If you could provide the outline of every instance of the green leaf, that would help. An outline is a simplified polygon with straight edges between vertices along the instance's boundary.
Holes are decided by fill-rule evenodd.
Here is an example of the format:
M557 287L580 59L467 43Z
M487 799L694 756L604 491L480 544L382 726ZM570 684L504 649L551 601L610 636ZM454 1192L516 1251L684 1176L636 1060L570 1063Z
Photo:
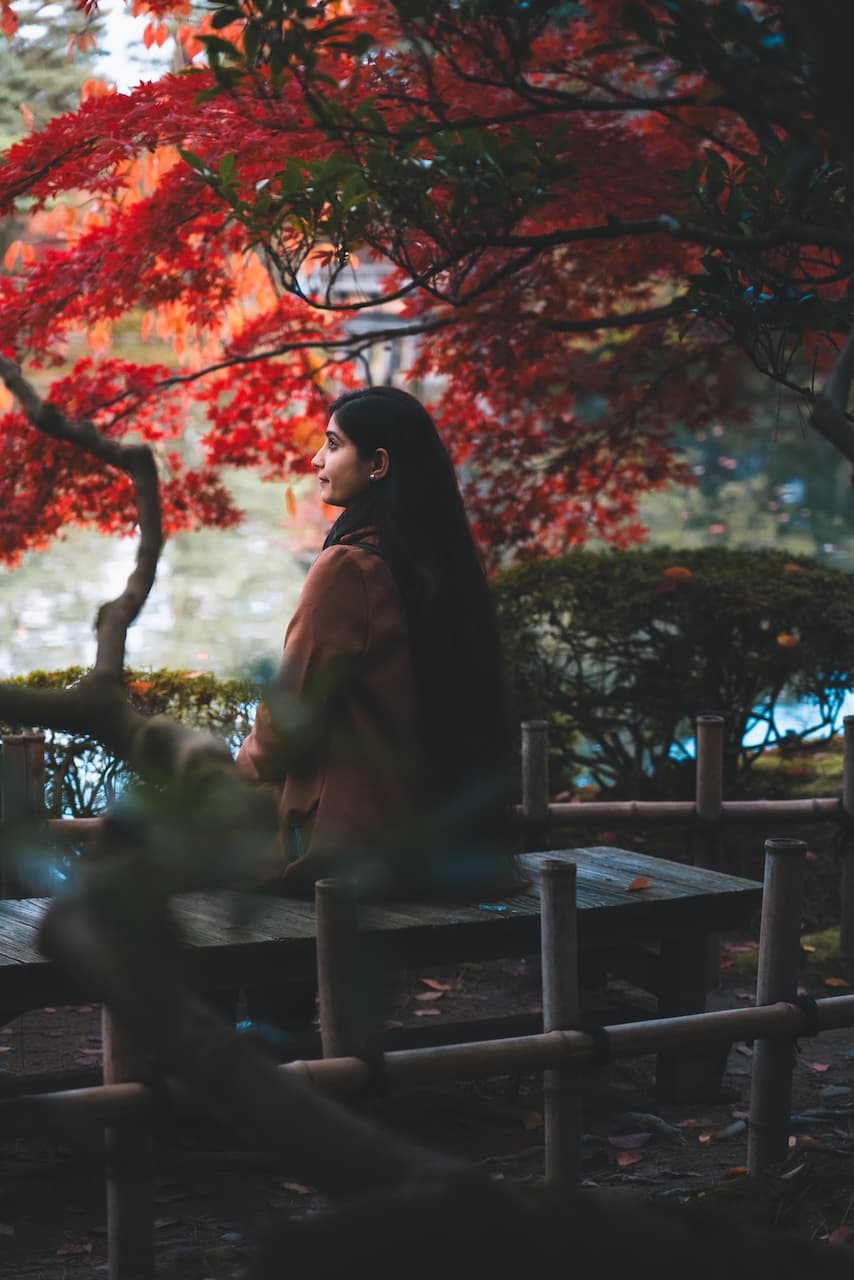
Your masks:
M178 148L178 152L182 159L193 169L203 175L207 175L209 173L207 166L200 156L191 151L180 148Z

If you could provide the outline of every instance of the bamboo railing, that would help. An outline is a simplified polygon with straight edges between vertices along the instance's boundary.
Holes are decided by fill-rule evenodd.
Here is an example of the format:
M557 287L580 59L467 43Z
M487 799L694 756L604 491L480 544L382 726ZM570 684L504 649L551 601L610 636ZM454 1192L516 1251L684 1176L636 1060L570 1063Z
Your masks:
M581 1169L580 1103L584 1074L601 1061L603 1040L610 1060L745 1039L755 1041L748 1130L748 1174L754 1175L782 1164L788 1150L794 1041L803 1036L854 1025L854 995L806 1001L797 998L800 908L806 849L804 841L781 838L767 840L757 996L755 1008L686 1015L583 1030L570 1027L578 1019L575 878L565 860L544 864L542 930L544 1029L543 1034L375 1054L364 1053L351 1002L352 989L341 969L355 944L347 887L326 880L317 885L317 907L323 923L317 930L321 1034L326 1058L289 1063L278 1070L339 1098L363 1094L375 1085L379 1067L384 1092L482 1077L544 1071L546 1094L544 1117L546 1173L550 1180L579 1181ZM105 1035L105 1080L115 1080L100 1087L0 1101L0 1134L18 1137L101 1123L112 1136L112 1147L130 1155L132 1176L109 1175L110 1280L138 1279L141 1256L150 1267L153 1221L147 1129L157 1120L158 1096L146 1085L126 1079L130 1068L121 1038ZM168 1088L177 1113L189 1103L178 1085L161 1081L157 1094Z
M695 825L698 830L695 864L715 868L719 861L721 831L726 824L745 823L777 827L815 822L837 823L842 835L836 848L840 858L840 963L846 978L854 982L854 715L843 718L843 784L840 797L781 800L726 801L723 797L723 716L707 714L696 717L696 770L694 801L622 801L554 803L549 800L548 757L548 722L542 720L522 722L522 800L517 810L524 824L526 848L547 849L549 828L557 822L565 825L607 822L611 826Z

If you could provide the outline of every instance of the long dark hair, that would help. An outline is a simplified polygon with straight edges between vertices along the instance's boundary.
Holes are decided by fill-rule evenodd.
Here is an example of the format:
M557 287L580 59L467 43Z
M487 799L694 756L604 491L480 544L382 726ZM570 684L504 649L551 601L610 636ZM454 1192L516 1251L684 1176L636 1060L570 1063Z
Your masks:
M332 527L323 546L335 544L358 530L374 528L401 593L409 630L411 654L418 697L422 744L430 765L435 798L456 807L461 826L495 838L507 832L507 787L509 779L509 740L500 645L491 595L464 509L452 464L429 413L415 397L397 388L382 386L344 394L330 406L330 413L364 459L381 447L389 453L389 473L350 503Z

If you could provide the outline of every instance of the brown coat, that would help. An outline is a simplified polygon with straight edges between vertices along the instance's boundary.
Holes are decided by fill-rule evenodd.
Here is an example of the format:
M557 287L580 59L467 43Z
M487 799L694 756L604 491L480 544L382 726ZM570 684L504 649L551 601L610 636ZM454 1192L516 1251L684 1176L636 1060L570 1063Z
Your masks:
M239 772L250 781L274 786L280 794L279 809L283 824L281 860L272 877L287 876L288 889L299 890L358 855L368 862L397 827L402 831L415 812L424 782L424 762L418 746L415 691L406 623L400 595L387 563L377 554L347 542L377 542L370 532L362 531L322 552L311 568L286 635L282 663L256 715L254 727L236 757Z

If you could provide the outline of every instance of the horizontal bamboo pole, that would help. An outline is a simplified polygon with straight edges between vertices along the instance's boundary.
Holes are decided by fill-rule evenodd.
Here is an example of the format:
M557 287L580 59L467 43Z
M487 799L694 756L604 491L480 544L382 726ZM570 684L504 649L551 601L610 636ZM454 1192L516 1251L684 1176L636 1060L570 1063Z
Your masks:
M569 1070L585 1068L596 1048L591 1038L581 1031L554 1031L531 1036L393 1052L385 1055L386 1079L391 1090L450 1081L554 1069ZM612 1058L628 1058L684 1045L750 1039L795 1039L804 1032L806 1017L801 1008L784 1002L767 1005L607 1026ZM148 1088L141 1084L118 1084L11 1099L0 1103L0 1135L18 1138L49 1130L61 1116L73 1114L76 1123L107 1126L137 1121L150 1115L152 1103ZM344 1096L362 1091L370 1085L371 1067L359 1058L349 1057L292 1062L279 1068L328 1093ZM824 998L816 1002L819 1028L824 1031L854 1026L854 995ZM184 1097L177 1087L172 1096L182 1106Z
M697 807L694 801L593 801L549 804L549 815L553 821L592 823L606 821L620 825L638 823L648 824L689 822L697 817ZM723 801L720 810L721 820L746 822L783 821L799 822L832 820L841 813L841 802L836 798L815 798L800 800Z
M103 824L103 820L97 816L87 818L71 818L47 819L47 825L48 833L56 838L63 839L88 841L93 839L98 835Z
M694 801L593 801L552 803L547 807L551 820L589 823L605 821L620 825L637 823L648 824L691 821L696 817L697 809ZM740 822L789 821L795 822L834 820L841 812L841 803L838 798L814 798L797 800L722 801L720 819ZM102 818L47 819L47 832L57 838L85 841L94 839L100 830ZM523 812L520 804L515 810L520 816Z

